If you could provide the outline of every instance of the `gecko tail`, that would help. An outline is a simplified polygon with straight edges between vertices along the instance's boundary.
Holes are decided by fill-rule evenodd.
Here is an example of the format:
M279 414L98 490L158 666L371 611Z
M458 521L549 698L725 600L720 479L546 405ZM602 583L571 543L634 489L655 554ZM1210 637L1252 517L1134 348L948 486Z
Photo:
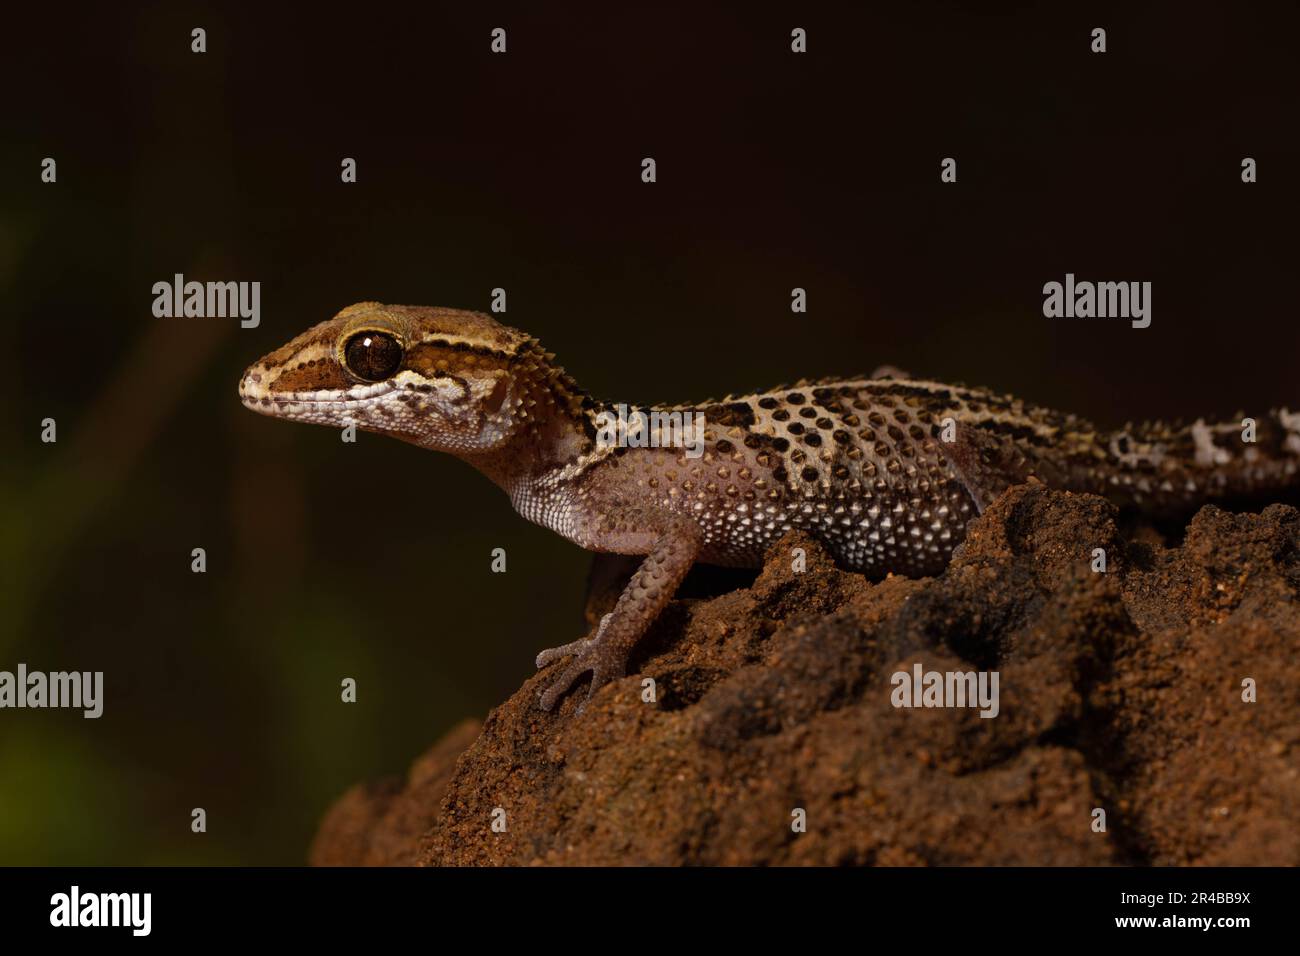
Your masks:
M1108 493L1157 510L1172 511L1195 507L1207 502L1231 498L1250 498L1300 488L1300 413L1281 408L1259 418L1240 414L1231 421L1209 424L1202 418L1190 423L1148 423L1119 430L1109 435L1106 452L1111 460Z

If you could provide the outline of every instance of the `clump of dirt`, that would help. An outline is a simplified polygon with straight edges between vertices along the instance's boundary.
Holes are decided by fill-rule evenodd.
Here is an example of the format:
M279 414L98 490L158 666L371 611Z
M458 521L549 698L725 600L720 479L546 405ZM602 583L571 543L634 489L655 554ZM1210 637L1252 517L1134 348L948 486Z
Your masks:
M371 783L358 784L345 793L328 812L322 823L309 854L312 864L321 866L342 865L382 866L387 865L413 865L420 862L420 839L438 820L441 804L458 757L479 735L483 723L473 719L462 721L411 766L405 780L394 777Z
M532 678L481 725L462 725L418 762L408 780L354 788L329 812L312 850L315 864L685 864L1300 865L1300 511L1276 504L1257 514L1232 514L1208 505L1193 518L1179 547L1166 547L1150 528L1121 534L1115 509L1103 499L1028 485L1011 489L970 526L968 538L941 577L915 580L892 576L878 583L838 569L813 540L791 534L775 546L753 584L712 598L677 600L644 641L630 676L601 690L578 716L584 686L550 715L536 707L549 671ZM924 671L998 671L999 710L986 720L976 708L895 708L891 675ZM645 678L654 679L656 702L643 701ZM796 571L795 549L803 549L807 566Z

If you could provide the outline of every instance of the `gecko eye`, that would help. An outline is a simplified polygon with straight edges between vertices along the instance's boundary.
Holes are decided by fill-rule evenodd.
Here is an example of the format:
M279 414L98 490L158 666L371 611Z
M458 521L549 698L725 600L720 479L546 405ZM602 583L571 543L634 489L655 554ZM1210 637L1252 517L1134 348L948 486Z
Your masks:
M398 371L403 355L402 345L392 336L381 332L366 331L357 333L348 340L344 349L344 357L347 368L360 379L370 382L378 382L388 379Z

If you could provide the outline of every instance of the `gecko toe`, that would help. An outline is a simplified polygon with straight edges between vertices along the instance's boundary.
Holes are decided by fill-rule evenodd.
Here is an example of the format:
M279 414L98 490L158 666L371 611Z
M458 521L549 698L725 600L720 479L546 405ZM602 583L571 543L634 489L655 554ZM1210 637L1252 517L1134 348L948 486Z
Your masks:
M572 655L580 657L582 653L591 643L591 638L584 638L553 648L545 649L536 656L536 667L541 668L561 658Z
M579 659L568 666L563 672L560 677L550 684L540 697L540 705L543 710L549 711L553 709L561 696L569 690L579 677L591 669L589 664L584 663Z

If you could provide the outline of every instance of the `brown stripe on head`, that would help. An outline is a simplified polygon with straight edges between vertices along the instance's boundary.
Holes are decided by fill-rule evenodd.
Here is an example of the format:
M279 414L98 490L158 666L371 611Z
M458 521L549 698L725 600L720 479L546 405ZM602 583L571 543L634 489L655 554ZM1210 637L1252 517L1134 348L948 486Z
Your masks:
M452 342L436 338L420 342L407 349L404 361L405 367L428 378L444 375L462 375L476 371L485 372L507 369L514 358L510 352L495 350L486 346Z
M338 319L332 319L317 324L259 360L259 364L268 369L284 367L296 364L298 356L309 352L323 354L332 353L340 324Z
M286 365L271 384L276 391L303 392L336 389L344 389L357 383L347 376L333 355L329 354L316 358L302 360Z
M525 334L498 322L486 313L435 307L363 304L351 308L358 310L358 316L368 313L384 316L405 324L412 332L409 345L413 346L421 342L442 342L450 346L463 346L514 356L531 338Z

